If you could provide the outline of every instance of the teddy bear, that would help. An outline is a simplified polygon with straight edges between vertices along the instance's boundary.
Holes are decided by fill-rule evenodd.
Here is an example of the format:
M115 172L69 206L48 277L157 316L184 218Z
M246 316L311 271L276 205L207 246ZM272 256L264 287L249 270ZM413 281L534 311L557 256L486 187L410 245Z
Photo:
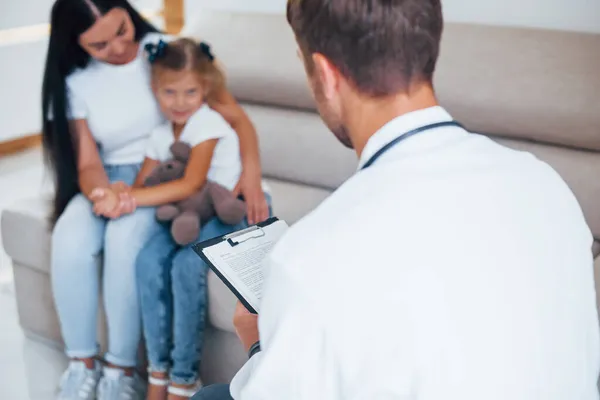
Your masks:
M225 224L235 225L242 221L246 214L246 207L245 202L236 197L226 188L212 181L208 181L198 192L188 198L178 202L159 206L156 212L157 220L164 222L171 222L171 233L174 240L179 245L184 246L194 242L198 238L202 224L216 215ZM182 142L175 142L170 148L173 158L158 165L145 180L144 186L152 186L182 178L191 153L190 146Z

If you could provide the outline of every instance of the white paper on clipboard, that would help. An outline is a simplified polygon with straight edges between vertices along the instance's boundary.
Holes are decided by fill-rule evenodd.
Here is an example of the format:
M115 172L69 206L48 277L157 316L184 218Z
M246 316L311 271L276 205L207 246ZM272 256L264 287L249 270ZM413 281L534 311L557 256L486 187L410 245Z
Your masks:
M196 245L194 249L209 265L209 266L251 312L258 313L262 296L263 283L265 278L265 260L270 251L287 230L289 226L283 221L275 218L267 221L263 224L256 225L234 233Z

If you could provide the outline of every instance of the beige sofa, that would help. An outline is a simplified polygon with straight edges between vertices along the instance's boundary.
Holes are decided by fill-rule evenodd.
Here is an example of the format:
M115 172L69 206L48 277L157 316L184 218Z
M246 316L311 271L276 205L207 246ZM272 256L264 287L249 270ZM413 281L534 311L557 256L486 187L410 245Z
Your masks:
M436 83L439 100L455 117L473 131L490 135L508 146L530 151L555 167L568 183L578 198L596 238L600 240L600 72L600 35L453 24L446 24ZM296 55L295 41L284 17L277 15L245 14L205 11L184 30L184 34L197 36L211 43L216 54L226 67L231 90L243 103L259 132L264 172L272 189L275 214L292 223L318 204L356 169L355 155L338 144L319 119L306 86L303 68ZM59 344L61 339L51 293L49 277L49 233L46 218L49 206L47 198L26 199L3 213L1 226L6 250L13 260L20 323L27 334ZM209 276L209 323L203 365L203 377L206 383L229 380L244 361L245 355L234 334L231 319L235 299L214 275ZM99 333L104 344L104 325L99 323ZM596 242L593 250L596 257L600 252L600 243ZM600 258L596 258L596 271L600 270Z

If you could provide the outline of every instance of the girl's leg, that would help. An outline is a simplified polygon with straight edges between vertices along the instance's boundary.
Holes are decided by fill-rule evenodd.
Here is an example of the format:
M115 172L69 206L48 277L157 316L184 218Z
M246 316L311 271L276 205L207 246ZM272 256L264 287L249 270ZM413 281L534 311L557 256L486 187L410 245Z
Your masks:
M61 396L67 398L84 388L92 394L99 375L94 359L98 353L97 336L97 320L99 279L98 262L102 247L106 220L94 216L91 204L81 193L73 198L57 222L53 230L51 244L51 280L54 299L59 318L67 355L71 358L82 360L78 362L72 362L61 383Z
M208 267L189 245L178 251L173 260L172 273L174 325L174 343L172 357L171 381L175 386L184 388L194 385L199 378L199 367L203 342L203 335L207 310L207 288L206 283ZM219 219L213 218L202 226L201 232L198 241L206 240L248 227L246 220L235 226L223 224ZM270 205L270 199L268 195L267 200ZM169 398L177 399L175 395Z
M170 365L170 353L172 345L172 311L171 272L172 259L177 246L173 240L170 231L167 226L163 226L145 245L137 257L136 266L136 275L141 309L143 330L149 363L149 368L151 376L147 400L165 399L167 392L168 373Z

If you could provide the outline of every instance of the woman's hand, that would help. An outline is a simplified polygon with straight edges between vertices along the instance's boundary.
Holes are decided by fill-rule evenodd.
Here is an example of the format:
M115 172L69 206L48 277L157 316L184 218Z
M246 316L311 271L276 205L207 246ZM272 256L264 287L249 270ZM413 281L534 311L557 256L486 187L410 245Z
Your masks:
M95 188L90 195L90 199L94 204L94 211L97 215L101 215L107 218L116 219L123 215L133 213L136 208L135 200L131 194L131 188L122 182L113 183L109 188Z
M251 171L246 169L244 169L238 182L233 192L236 197L240 194L242 194L247 206L247 219L249 224L252 225L266 220L269 216L269 209L262 187L262 181L260 172Z
M109 188L96 188L91 192L90 196L90 200L92 200L94 213L98 216L103 216L109 218L115 218L120 216L119 211L119 195Z

